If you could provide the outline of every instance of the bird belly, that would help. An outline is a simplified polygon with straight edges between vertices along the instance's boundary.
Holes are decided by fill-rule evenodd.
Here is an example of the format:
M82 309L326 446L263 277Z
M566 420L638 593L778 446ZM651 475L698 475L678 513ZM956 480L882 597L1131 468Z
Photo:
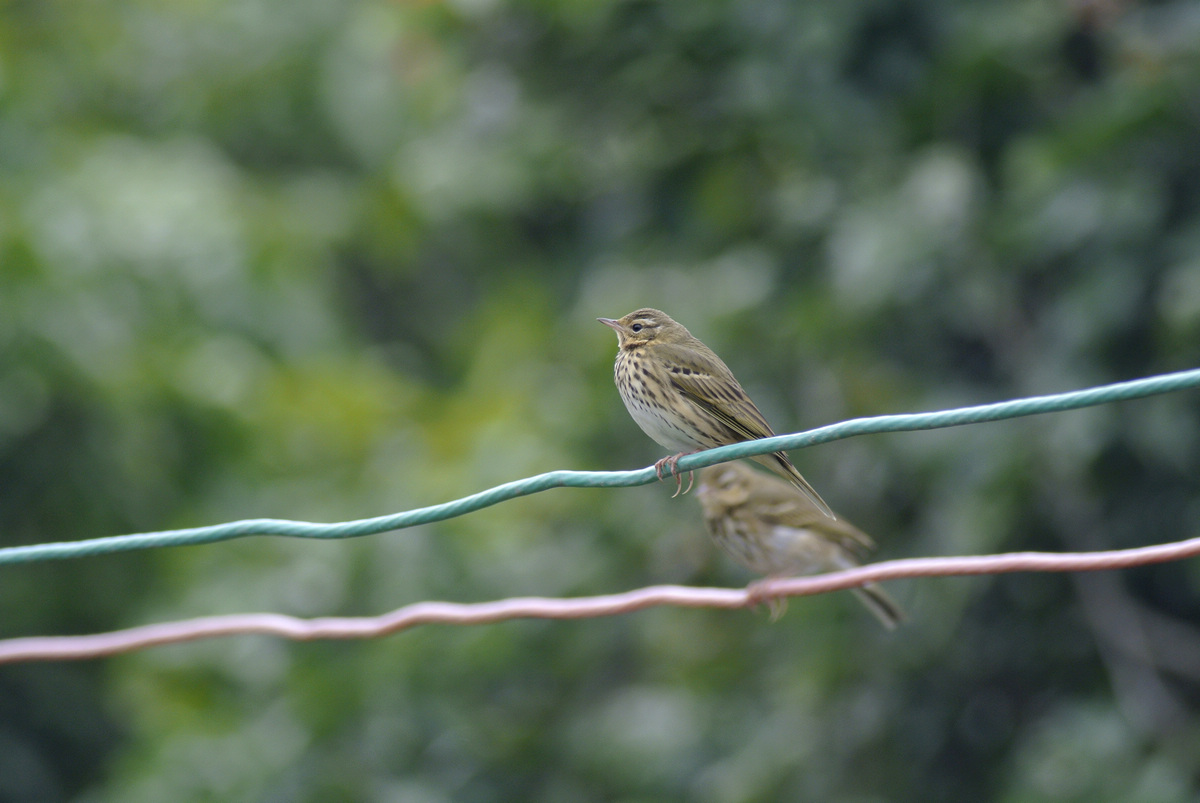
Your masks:
M774 567L771 573L785 575L798 575L822 572L834 568L833 554L838 548L817 533L807 528L777 525L770 528L766 537L769 547L766 551L771 557Z
M641 429L655 442L674 453L689 452L706 447L705 445L697 442L660 410L635 397L628 397L623 399L628 412Z

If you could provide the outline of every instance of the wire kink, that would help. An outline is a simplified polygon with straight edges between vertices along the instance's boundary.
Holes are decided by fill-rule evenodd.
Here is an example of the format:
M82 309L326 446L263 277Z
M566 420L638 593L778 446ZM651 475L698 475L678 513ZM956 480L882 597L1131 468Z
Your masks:
M320 539L340 539L370 535L453 518L515 498L559 487L594 488L628 487L648 484L658 479L653 467L629 471L555 471L508 483L446 503L378 517L335 523L318 523L278 519L253 519L201 527L4 548L0 549L0 565L75 558L142 549L206 544L255 535L267 535ZM915 431L1002 420L1037 414L1058 412L1200 387L1200 368L1081 390L930 413L891 415L855 419L803 432L744 442L683 456L676 465L682 473L734 459L827 443L859 435Z

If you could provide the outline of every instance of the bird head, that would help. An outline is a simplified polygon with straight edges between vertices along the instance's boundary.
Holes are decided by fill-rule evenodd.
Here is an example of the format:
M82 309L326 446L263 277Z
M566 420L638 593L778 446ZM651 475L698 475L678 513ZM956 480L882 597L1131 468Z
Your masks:
M632 347L644 345L652 341L672 343L681 343L694 340L685 327L675 321L662 311L650 308L642 308L626 315L619 319L597 318L599 322L615 330L618 336L619 348Z
M701 470L699 475L698 498L706 514L719 514L744 504L750 499L752 484L756 477L756 472L741 462L736 461L707 467Z

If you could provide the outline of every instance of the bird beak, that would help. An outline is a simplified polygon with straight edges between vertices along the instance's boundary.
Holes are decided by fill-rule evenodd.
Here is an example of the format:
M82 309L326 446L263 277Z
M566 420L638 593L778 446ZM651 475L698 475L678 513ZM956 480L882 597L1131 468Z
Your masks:
M624 327L616 320L602 317L596 319L601 323L613 329L619 333L623 333Z

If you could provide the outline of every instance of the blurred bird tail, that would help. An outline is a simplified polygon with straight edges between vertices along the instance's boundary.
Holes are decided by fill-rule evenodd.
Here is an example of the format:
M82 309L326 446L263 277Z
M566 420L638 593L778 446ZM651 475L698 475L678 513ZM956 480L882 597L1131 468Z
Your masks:
M907 618L904 612L894 600L879 586L872 583L852 590L871 612L889 630L893 630Z

